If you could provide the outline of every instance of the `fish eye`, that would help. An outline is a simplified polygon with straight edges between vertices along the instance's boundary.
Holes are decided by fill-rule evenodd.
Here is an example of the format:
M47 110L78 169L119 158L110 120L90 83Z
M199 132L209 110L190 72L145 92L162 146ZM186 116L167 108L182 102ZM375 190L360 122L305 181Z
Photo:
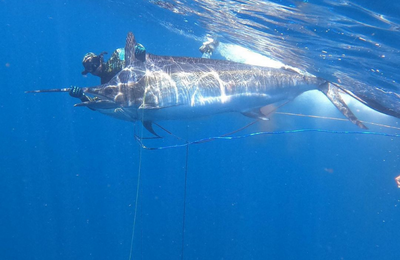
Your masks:
M113 88L111 87L107 87L104 89L104 93L107 95L109 95L113 93Z

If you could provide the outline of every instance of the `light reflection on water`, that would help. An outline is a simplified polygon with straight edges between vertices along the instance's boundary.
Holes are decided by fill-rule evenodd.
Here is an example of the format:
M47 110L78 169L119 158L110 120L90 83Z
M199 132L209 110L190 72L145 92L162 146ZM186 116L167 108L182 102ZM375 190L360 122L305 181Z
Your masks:
M400 77L397 67L400 61L400 52L396 44L400 41L400 21L398 17L393 17L365 8L360 2L340 0L299 1L221 0L173 0L165 1L149 0L147 4L148 19L156 19L158 23L173 31L195 39L199 42L203 40L204 35L197 35L193 32L204 31L217 35L222 43L239 45L288 65L341 84L345 88L361 96L366 96L395 111L400 112L400 97L394 92L399 92L400 86ZM157 17L151 14L156 9L165 11L169 18L162 16ZM394 13L393 8L400 9L399 5L395 3L386 9ZM182 23L172 23L170 19L179 19Z

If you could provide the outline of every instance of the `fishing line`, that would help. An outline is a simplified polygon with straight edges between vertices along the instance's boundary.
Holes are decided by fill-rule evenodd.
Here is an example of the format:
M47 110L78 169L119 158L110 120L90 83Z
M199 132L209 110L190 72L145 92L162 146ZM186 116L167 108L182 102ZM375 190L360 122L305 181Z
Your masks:
M183 147L195 144L199 144L216 140L227 140L247 138L247 137L263 135L286 134L313 132L323 133L338 134L366 135L370 135L390 137L396 138L400 136L399 134L388 134L379 132L365 131L341 131L318 129L300 129L280 131L266 132L258 132L242 135L232 135L245 129L260 121L256 120L232 132L215 137L211 137L200 139L193 141L187 141L183 144L179 144L167 146L155 147L149 147L144 145L143 140L136 135L135 137L138 142L143 149L152 150L161 150L166 149ZM346 119L331 117L311 115L283 112L275 112L276 114L294 116L315 118L327 120L349 121ZM365 121L360 121L364 123L391 129L400 130L400 128L388 125ZM180 140L185 140L173 134L169 131L157 124L164 131Z
M275 114L286 115L292 116L305 117L314 118L331 120L342 121L348 121L348 119L331 117L322 116L310 115L301 114L284 112L275 112ZM377 123L365 121L360 120L361 123L368 124L383 127L393 129L400 130L400 128L388 125Z
M249 127L258 122L260 121L258 119L238 129L228 133L221 135L221 137L228 136L234 134L243 130ZM178 136L167 130L167 129L156 123L153 123L169 134L177 139L185 141L188 145L189 145L188 141ZM157 150L157 148L148 147L144 145L142 140L146 139L150 139L148 138L140 138L139 136L135 135L135 139L139 142L142 147L143 148L149 150ZM209 139L208 141L212 141L214 139ZM204 142L208 142L205 139Z
M243 135L229 136L223 136L211 137L200 139L193 141L188 141L184 144L179 144L167 146L155 147L151 147L145 146L140 138L136 137L136 139L142 148L148 150L160 150L183 147L196 144L200 144L216 140L230 140L241 139L255 136L270 135L275 135L290 134L312 132L323 133L336 134L359 135L366 135L383 136L388 137L399 138L400 134L388 134L379 132L363 131L342 131L319 129L297 129L293 130L289 130L269 132L256 132L248 134Z
M319 133L351 135L369 135L399 138L400 134L389 134L380 132L366 131L343 131L319 129L299 129L279 131L274 131L270 132L264 131L240 135L233 135L259 122L259 120L256 120L236 130L219 136L204 138L193 141L188 141L174 134L158 124L155 124L164 131L177 139L185 141L186 143L167 146L155 147L149 147L143 144L143 126L141 129L141 137L135 134L135 138L141 147L140 152L140 158L138 179L137 196L135 210L134 224L131 245L131 253L132 255L134 231L136 220L137 205L139 193L139 184L140 180L142 149L151 150L162 150L166 149L186 147L185 175L184 188L183 214L182 219L182 234L181 257L182 260L184 259L185 237L186 206L187 180L188 167L189 147L191 145L204 143L216 140L230 140L241 139L256 136L290 134L314 132ZM276 114L294 116L315 118L328 120L347 121L347 119L338 118L321 116L299 114L282 112L275 112ZM400 130L400 128L372 122L360 121L364 123L387 128ZM131 259L131 254L129 259ZM142 121L143 123L143 116Z
M189 149L189 145L186 145L186 154L185 169L184 188L184 195L183 210L182 229L182 237L181 256L181 260L185 259L184 258L185 239L185 229L186 211L186 198L187 182L188 164Z
M131 260L132 259L133 249L134 240L136 223L137 218L138 204L139 198L140 184L142 164L142 157L143 149L141 146L139 149L139 161L138 170L137 187L135 204L134 217L132 230L131 243L130 247L129 260ZM140 132L141 138L143 138L143 127L141 127L141 131ZM143 123L143 118L144 116L142 111L142 113L142 121ZM136 128L134 125L134 132ZM137 136L135 133L135 137Z
M156 125L170 135L176 138L176 139L183 140L185 141L186 140L174 134L165 128L158 124L154 122L152 123L155 125Z

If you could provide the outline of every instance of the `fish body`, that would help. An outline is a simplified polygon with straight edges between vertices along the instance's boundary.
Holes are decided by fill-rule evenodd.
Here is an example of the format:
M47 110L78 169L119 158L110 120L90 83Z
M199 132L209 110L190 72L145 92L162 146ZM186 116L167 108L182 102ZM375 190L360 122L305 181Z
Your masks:
M122 110L126 116L125 120L134 121L143 119L152 121L163 120L175 120L208 116L213 114L229 112L249 113L267 105L279 102L292 100L303 92L316 89L327 81L320 78L302 75L292 70L258 67L233 62L205 59L170 57L149 55L145 63L137 62L124 68L117 76L108 83L94 88L85 88L84 92L96 96L103 101L107 100L108 104L103 108L95 103L87 105L92 108L111 116L122 117L117 113L108 110L118 109Z
M136 59L134 49L136 42L132 33L128 33L125 49L125 61L126 67L122 70L108 83L93 87L81 88L85 94L97 97L86 102L79 103L75 106L86 106L109 116L129 121L141 121L150 132L154 133L151 127L152 122L163 120L175 120L196 118L229 112L238 112L254 118L265 119L266 115L262 114L261 108L268 105L289 102L304 92L317 89L323 92L340 111L352 122L362 128L366 128L355 116L350 110L340 96L338 86L318 77L302 74L287 68L272 68L248 65L224 60L217 60L198 58L162 56L147 54L145 63ZM29 91L34 93L43 92L66 92L70 89L58 89Z

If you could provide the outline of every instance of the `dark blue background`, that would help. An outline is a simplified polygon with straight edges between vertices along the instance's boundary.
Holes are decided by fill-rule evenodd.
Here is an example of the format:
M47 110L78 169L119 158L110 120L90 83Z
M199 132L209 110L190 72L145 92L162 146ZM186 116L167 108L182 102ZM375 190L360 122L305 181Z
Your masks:
M180 259L182 240L183 199L185 179L186 148L157 151L140 150L134 138L134 124L113 119L87 109L72 107L77 101L64 94L24 94L25 90L98 85L98 80L92 76L82 77L81 59L86 52L112 51L123 46L127 32L132 31L149 52L162 55L199 56L199 43L172 32L149 19L149 13L170 22L177 22L164 10L142 1L127 6L107 1L0 1L0 79L1 142L0 155L0 259L129 259L138 173L141 172L139 205L132 259ZM399 139L375 136L305 133L253 137L239 140L217 141L190 146L188 155L185 242L185 259L399 259L399 192L393 178L400 174ZM208 137L231 131L250 121L240 115L220 115L191 122L167 122L162 125L181 136ZM309 119L275 117L276 128L306 127ZM359 130L348 122L338 123L327 121L322 128ZM294 112L313 113L312 109L294 103L287 109ZM268 122L253 127L252 131L274 130ZM148 141L150 145L163 145L174 140ZM205 33L200 29L195 35L202 37ZM341 117L337 111L332 115Z

